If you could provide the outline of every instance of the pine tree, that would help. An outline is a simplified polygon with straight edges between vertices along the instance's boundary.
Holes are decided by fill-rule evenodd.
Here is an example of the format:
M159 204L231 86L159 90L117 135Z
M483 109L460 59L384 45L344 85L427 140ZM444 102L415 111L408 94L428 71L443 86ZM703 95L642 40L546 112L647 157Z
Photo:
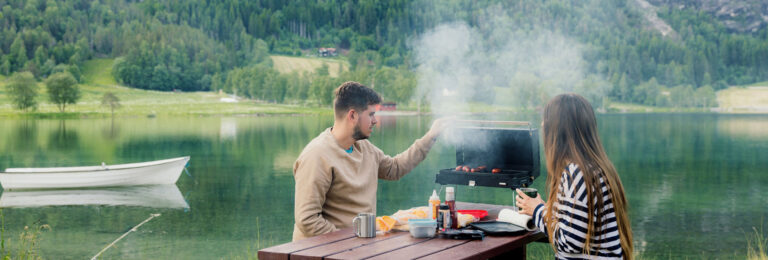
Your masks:
M620 100L624 102L629 101L629 96L631 92L631 90L627 81L627 75L625 74L621 76L621 77L618 84L618 95Z
M0 63L0 74L5 75L9 75L11 70L11 66L10 61L9 59L3 59L2 63Z
M42 67L42 66L48 59L48 55L46 49L41 45L36 48L34 55L34 60L38 67Z
M11 64L11 71L16 71L22 68L26 63L28 59L23 39L19 33L11 45L9 53Z

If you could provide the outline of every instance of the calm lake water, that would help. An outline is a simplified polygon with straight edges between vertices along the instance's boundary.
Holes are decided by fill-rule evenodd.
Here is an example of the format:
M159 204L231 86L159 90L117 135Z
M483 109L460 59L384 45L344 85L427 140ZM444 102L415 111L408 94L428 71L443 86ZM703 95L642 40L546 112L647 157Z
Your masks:
M293 187L292 164L305 145L333 122L331 117L205 117L201 118L160 118L54 120L0 120L0 168L92 165L147 161L190 155L189 175L183 173L176 185L189 208L165 208L164 204L140 197L144 190L128 189L120 192L146 201L143 206L74 205L66 206L44 206L3 209L6 246L15 251L19 234L25 225L48 224L52 229L41 234L40 244L42 257L53 259L89 259L115 239L154 213L162 213L104 253L104 258L153 259L210 259L244 257L255 254L258 249L290 241L293 222ZM768 224L768 116L750 115L666 114L598 115L600 133L609 155L618 169L627 193L636 247L645 256L655 258L742 258L747 251L747 237L754 229ZM378 215L387 215L401 209L424 205L435 187L434 176L437 170L455 165L455 152L450 144L438 143L425 161L407 176L396 182L380 181L378 193ZM370 140L385 152L395 156L428 130L430 117L383 117ZM461 187L457 189L457 200L511 205L514 193L505 189ZM539 121L538 115L494 115L494 119ZM545 169L533 185L542 191L545 178ZM114 190L97 188L95 197Z

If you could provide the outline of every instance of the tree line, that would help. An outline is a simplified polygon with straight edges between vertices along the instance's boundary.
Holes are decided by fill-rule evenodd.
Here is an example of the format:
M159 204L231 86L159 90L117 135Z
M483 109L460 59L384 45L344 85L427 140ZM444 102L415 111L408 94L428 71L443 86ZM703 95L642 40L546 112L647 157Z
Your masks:
M410 101L416 84L416 74L404 68L383 67L378 69L366 68L340 72L339 77L330 77L328 67L325 63L313 73L301 73L295 72L282 74L264 64L258 64L252 66L237 68L225 73L214 75L212 81L212 88L243 97L278 103L285 103L309 105L330 105L333 97L332 93L334 89L346 81L357 81L373 88L386 99L392 101L406 103Z

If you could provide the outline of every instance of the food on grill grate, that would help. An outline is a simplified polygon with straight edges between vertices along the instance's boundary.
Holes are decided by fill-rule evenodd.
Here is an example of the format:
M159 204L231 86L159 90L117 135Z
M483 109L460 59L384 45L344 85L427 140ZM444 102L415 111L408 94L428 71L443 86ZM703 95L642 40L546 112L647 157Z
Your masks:
M474 173L478 173L485 172L487 171L487 167L483 165L484 166L479 166L475 168L472 168L468 166L458 165L455 169L455 171L469 172Z

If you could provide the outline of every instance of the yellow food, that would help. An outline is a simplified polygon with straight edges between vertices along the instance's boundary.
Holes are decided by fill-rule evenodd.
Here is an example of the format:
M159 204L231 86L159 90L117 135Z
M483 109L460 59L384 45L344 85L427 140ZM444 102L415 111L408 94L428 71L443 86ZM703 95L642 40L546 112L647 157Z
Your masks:
M420 209L415 209L413 212L414 215L419 216L417 217L424 219L422 218L427 218L427 216L426 212Z
M376 222L377 230L384 231L389 231L394 227L396 223L395 219L389 216L384 216L380 217L377 217Z
M429 212L429 207L417 207L406 210L400 210L391 216L397 221L397 225L403 225L407 224L409 219L424 219L428 218L427 212Z
M475 218L474 216L469 214L465 214L457 213L458 214L457 219L457 223L459 227L464 227L471 223L475 222Z

